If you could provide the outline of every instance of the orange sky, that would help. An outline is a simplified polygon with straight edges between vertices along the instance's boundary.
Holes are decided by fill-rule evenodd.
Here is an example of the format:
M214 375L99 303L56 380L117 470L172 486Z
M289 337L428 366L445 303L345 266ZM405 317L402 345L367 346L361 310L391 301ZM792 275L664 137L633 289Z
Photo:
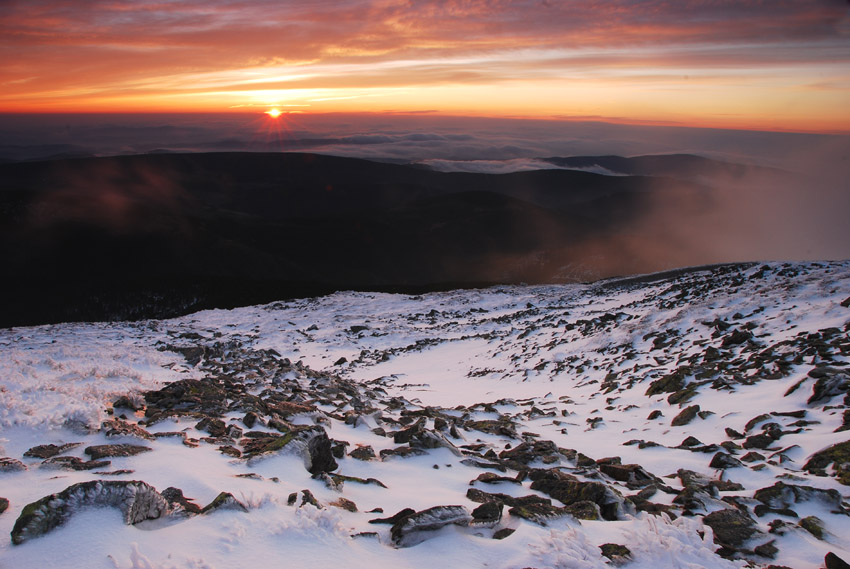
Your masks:
M288 1L182 0L138 2L99 0L6 0L0 4L0 112L119 112L265 110L272 106L298 112L432 112L461 115L581 118L735 128L850 133L850 4L845 0L724 0L500 1L345 0L301 2Z

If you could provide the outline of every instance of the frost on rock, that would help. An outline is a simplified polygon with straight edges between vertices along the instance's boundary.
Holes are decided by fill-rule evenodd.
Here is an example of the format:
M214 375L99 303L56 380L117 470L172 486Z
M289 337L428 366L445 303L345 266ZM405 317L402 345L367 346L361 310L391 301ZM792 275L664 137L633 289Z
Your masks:
M153 487L143 481L90 481L72 485L61 492L47 496L26 506L17 520L11 533L12 541L16 545L45 534L62 525L75 513L81 509L91 507L114 507L121 510L125 524L131 525L145 520L156 519L167 513L169 504Z
M472 521L472 517L467 509L462 506L437 506L407 515L395 522L390 532L394 543L403 547L417 544L421 541L415 534L425 531L434 531L449 525L467 526Z

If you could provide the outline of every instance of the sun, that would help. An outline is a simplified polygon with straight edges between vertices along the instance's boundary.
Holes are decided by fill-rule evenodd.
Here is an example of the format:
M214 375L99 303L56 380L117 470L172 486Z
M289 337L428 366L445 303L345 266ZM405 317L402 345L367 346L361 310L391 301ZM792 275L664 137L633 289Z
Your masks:
M277 108L273 108L265 112L265 115L266 114L272 118L276 118L280 117L283 113L284 112Z

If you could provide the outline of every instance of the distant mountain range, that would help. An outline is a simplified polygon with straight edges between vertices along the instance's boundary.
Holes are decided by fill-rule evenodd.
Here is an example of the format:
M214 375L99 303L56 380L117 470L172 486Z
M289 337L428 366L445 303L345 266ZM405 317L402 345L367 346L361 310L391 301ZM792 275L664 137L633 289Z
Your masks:
M227 307L348 289L421 291L502 283L570 282L660 270L682 265L740 259L701 258L657 232L659 219L680 218L712 207L715 188L754 173L765 179L784 176L778 171L720 162L690 155L545 158L558 168L600 167L626 175L608 176L570 169L538 170L499 175L437 172L419 165L401 165L304 153L195 153L82 158L0 164L0 243L6 292L0 300L0 327L62 321L167 317L209 307Z

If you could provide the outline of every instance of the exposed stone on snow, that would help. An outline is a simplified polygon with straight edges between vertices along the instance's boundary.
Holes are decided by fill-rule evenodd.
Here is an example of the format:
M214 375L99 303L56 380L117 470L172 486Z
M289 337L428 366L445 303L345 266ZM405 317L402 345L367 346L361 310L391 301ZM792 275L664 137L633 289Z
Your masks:
M473 519L468 510L462 506L436 506L404 516L395 522L390 531L393 542L402 547L410 546L420 542L422 538L421 533L434 531L450 525L467 526Z
M67 443L61 445L49 444L36 446L31 448L24 453L24 457L47 459L64 453L83 444L79 442Z
M47 496L24 507L12 530L12 542L17 545L44 534L65 523L71 516L82 508L91 507L116 507L121 511L126 524L134 524L145 520L158 518L168 513L168 503L152 486L140 481L91 481L72 485L61 492Z
M150 447L140 445L124 444L116 444L112 445L96 445L88 447L83 451L88 455L94 460L110 457L126 457L133 456L154 450Z

